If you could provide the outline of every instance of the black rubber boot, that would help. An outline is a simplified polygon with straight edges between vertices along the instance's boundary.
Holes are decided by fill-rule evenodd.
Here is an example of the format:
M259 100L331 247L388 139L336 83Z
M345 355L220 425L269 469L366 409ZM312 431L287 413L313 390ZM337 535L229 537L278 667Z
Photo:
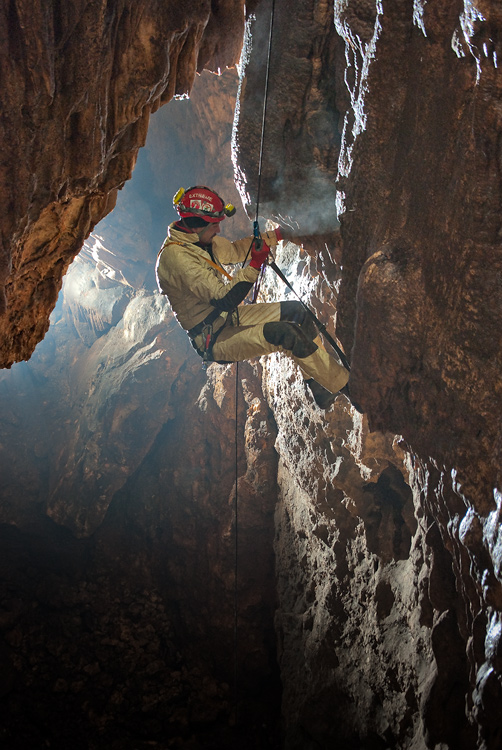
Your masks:
M326 389L312 378L305 380L305 383L309 388L314 398L315 403L322 409L325 410L329 409L336 399L339 393L333 393Z
M347 384L336 393L332 393L326 389L312 378L305 381L313 395L316 404L323 410L328 410L341 393L344 395L359 413L363 413L362 409L352 398Z
M344 394L349 401L356 410L357 411L362 414L364 413L362 409L358 403L354 401L350 393L348 383L338 392Z

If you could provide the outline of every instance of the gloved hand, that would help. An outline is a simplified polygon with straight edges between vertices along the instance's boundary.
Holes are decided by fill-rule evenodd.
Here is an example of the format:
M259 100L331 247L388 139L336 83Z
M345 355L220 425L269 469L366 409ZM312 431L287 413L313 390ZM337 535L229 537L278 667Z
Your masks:
M288 241L295 242L295 234L291 228L279 226L274 231L278 242L282 240Z
M249 265L254 268L260 270L262 266L266 261L271 248L267 244L259 239L257 241L255 238L251 251L251 260Z

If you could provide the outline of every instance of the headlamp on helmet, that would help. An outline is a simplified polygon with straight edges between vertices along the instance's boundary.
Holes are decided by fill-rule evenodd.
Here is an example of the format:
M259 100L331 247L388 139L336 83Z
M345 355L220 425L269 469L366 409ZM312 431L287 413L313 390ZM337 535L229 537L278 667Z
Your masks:
M236 208L231 204L225 204L218 194L204 186L196 186L188 189L180 188L173 198L173 204L181 218L197 217L201 218L210 223L214 223L222 221L226 217L230 217L235 214Z

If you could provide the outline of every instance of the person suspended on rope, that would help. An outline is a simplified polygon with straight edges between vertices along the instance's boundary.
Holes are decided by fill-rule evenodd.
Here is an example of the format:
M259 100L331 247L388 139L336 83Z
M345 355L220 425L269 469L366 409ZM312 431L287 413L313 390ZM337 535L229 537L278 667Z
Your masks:
M167 296L177 320L188 334L194 347L203 360L223 364L246 360L279 351L289 356L298 364L318 406L324 409L329 408L341 390L347 395L348 371L321 347L315 320L307 312L301 302L292 300L241 305L257 280L263 265L267 263L270 251L282 239L288 239L281 228L264 233L258 238L250 237L232 242L219 235L221 221L235 213L235 207L225 203L215 191L204 186L196 186L185 190L181 188L174 197L174 204L180 218L169 226L168 233L157 258L156 272L159 291ZM231 276L221 266L243 263L250 254L250 262Z

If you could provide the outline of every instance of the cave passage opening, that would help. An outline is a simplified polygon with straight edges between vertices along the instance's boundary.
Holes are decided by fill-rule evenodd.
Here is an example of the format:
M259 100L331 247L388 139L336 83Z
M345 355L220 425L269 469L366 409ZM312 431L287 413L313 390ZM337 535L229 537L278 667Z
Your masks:
M191 566L174 558L178 536L165 493L177 491L165 477L165 465L146 454L164 440L175 446L184 430L201 428L199 424L187 425L165 403L170 391L181 401L194 402L204 383L198 358L195 366L175 321L167 327L172 349L166 364L151 356L157 337L163 335L155 317L158 296L153 272L156 255L170 221L176 219L171 198L181 185L207 183L217 185L224 198L239 206L240 198L233 181L231 137L237 78L231 69L220 76L205 73L198 77L190 99L172 102L152 116L147 145L140 151L133 177L119 193L115 210L101 221L70 268L48 332L30 359L0 373L0 389L6 450L2 452L2 532L15 542L6 546L1 585L3 607L14 614L6 620L2 712L12 717L3 728L6 740L23 736L31 743L77 744L83 736L105 747L118 735L138 746L179 733L180 743L191 735L219 747L235 746L235 727L229 726L229 676L225 655L213 676L206 665L228 650L228 629L212 622L206 601L198 613L195 600L189 607L192 618L182 637L191 655L181 653L177 640L186 612L186 599L203 591L203 580L214 595L226 587L221 582L234 572L230 564L211 582L202 553L191 576L193 588L179 578ZM244 682L248 676L246 731L241 747L259 735L262 748L276 746L280 690L270 609L254 606L250 616L267 624L256 645L243 639ZM183 480L188 499L193 493L192 483L205 487L200 466L209 447L202 438ZM250 234L250 220L241 210L227 228L236 237ZM185 550L192 549L191 531L197 525L191 512L181 511ZM201 546L225 545L224 538L212 539L209 527L196 536ZM51 552L64 540L64 571ZM269 533L267 564L273 570L273 532ZM128 352L118 349L126 328L130 339ZM202 645L204 628L210 633L208 644L220 641L217 648ZM206 653L197 667L197 647ZM200 518L203 525L210 513L207 507ZM66 720L57 722L63 703ZM40 709L26 711L27 702ZM175 589L183 601L175 604ZM161 476L164 487L154 486Z

